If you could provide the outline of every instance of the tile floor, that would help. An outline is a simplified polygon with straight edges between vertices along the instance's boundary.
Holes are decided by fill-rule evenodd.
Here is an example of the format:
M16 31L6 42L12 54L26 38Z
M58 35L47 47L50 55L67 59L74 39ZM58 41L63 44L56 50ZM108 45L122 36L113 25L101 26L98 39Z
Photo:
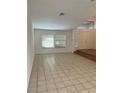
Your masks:
M35 61L33 66L32 71L31 77L29 83L28 93L96 93L96 63L92 61L74 54L70 53L63 53L61 54L54 54L36 55L35 57Z

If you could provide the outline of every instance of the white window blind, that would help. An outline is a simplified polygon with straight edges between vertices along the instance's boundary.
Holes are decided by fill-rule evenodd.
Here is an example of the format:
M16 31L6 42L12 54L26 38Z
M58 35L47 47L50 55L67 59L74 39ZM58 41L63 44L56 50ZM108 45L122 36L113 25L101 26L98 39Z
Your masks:
M42 47L45 48L54 48L54 35L42 35Z
M55 44L55 47L58 48L65 48L66 46L66 35L55 35L55 42L54 40Z
M41 39L42 43L41 46L44 48L65 48L66 46L66 35L42 35Z

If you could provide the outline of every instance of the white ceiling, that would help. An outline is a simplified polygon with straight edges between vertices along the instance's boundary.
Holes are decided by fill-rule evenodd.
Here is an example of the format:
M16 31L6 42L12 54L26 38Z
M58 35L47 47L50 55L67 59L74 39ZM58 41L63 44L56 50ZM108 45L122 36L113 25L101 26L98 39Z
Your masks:
M95 16L96 14L95 3L97 2L92 2L89 0L32 0L31 5L33 26L36 29L51 29L58 30L73 29L77 28L77 27L82 25L83 21L84 21L88 20L91 16ZM65 16L59 16L59 12L60 13L63 12L65 13Z

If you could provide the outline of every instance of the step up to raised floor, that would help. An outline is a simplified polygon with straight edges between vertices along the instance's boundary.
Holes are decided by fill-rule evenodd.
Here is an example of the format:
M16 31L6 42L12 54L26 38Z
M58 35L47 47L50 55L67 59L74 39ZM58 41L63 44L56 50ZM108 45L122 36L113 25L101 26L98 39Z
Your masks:
M73 52L81 56L85 57L94 61L96 61L96 50L94 49L78 49L80 50L75 50L77 51Z

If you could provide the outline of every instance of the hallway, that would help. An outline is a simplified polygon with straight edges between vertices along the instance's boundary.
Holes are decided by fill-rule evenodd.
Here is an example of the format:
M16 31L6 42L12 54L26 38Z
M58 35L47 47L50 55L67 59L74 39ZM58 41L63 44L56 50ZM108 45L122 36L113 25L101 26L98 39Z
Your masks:
M35 56L35 61L32 70L32 72L29 84L28 93L97 93L95 92L96 86L96 63L92 61L74 54L70 53L62 53L60 54L46 54L42 55L40 54Z

